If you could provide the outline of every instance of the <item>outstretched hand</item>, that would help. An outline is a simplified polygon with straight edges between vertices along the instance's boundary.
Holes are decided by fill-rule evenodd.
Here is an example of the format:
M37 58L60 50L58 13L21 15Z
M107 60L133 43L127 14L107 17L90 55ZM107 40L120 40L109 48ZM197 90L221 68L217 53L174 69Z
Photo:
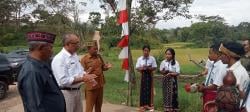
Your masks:
M203 84L199 84L201 85L198 85L198 90L199 92L203 92L205 87Z
M103 67L107 69L112 68L113 65L111 63L107 63L104 65L105 66Z

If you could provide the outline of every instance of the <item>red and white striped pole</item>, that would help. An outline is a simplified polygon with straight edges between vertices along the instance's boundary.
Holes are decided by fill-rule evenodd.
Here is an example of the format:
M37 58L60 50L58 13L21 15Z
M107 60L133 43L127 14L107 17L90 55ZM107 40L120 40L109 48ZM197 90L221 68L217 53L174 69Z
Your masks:
M129 70L128 72L129 67L128 52L128 43L129 35L128 18L128 13L126 5L126 0L119 0L117 7L119 15L118 16L118 21L117 19L118 24L122 25L122 40L118 43L118 47L122 48L122 50L119 55L119 59L123 59L122 66L123 69L127 71L126 72L124 80L128 82L129 82Z

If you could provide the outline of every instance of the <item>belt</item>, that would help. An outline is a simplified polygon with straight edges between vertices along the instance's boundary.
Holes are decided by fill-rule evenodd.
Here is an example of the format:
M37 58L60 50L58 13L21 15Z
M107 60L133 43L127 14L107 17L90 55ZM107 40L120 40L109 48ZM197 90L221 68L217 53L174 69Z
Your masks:
M64 87L60 87L60 90L71 90L69 91L74 90L80 90L80 88L76 88Z

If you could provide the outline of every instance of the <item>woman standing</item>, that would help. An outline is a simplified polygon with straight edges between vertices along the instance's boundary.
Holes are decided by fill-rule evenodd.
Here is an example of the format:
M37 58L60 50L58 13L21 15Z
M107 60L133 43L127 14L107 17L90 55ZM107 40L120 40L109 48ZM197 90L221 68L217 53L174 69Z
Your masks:
M168 48L165 52L165 60L162 61L160 67L160 71L163 76L163 96L164 112L177 112L178 110L178 91L177 76L178 76L180 72L180 68L179 64L175 59L175 53L174 49L170 48Z
M136 68L141 74L141 80L140 97L140 111L144 112L146 110L154 111L153 102L153 79L152 74L153 76L153 71L156 70L157 66L156 62L154 57L149 55L150 53L150 46L146 45L144 45L142 51L143 49L143 56L142 56L137 59Z

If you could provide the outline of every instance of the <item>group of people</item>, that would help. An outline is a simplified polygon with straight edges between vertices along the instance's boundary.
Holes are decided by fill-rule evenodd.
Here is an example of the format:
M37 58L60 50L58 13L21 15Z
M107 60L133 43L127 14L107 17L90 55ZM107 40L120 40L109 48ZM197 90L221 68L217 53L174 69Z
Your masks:
M79 37L75 34L69 33L64 35L62 39L63 49L55 56L51 62L53 43L55 39L56 35L50 33L42 32L27 32L27 37L30 53L19 74L18 79L18 89L22 99L25 112L83 112L83 109L81 93L81 87L84 83L85 87L86 112L92 112L94 108L96 112L101 112L102 103L103 95L103 89L105 81L103 71L105 71L112 67L112 65L104 62L102 57L98 53L97 45L95 41L86 42L86 46L88 50L88 54L87 54L80 60L77 54L77 51L80 46L80 41Z
M75 34L70 33L66 34L62 37L62 42L63 46L60 52L52 58L53 50L52 50L54 41L56 35L44 32L30 32L26 34L30 52L19 74L18 79L18 89L22 99L25 112L83 112L83 108L81 94L81 86L85 85L86 112L91 112L95 109L95 112L101 112L103 97L103 90L105 82L103 71L110 69L112 65L104 62L103 58L98 53L97 43L93 41L85 43L88 53L80 59L76 52L80 46L80 38ZM243 46L241 44L234 42L215 44L210 47L209 51L207 69L203 74L206 74L206 79L203 84L198 85L198 91L202 93L203 103L203 111L206 112L208 107L212 104L216 104L216 111L223 112L239 112L245 110L246 112L250 110L250 97L249 93L250 89L249 69L250 65L250 43L249 39L244 41ZM178 62L175 58L175 51L172 47L165 50L165 58L160 64L159 71L163 76L162 80L163 96L164 112L175 112L179 111L178 96L178 82L177 80L180 73L180 66ZM150 48L149 44L142 47L143 55L137 59L136 66L136 70L141 73L140 106L140 111L154 111L153 98L154 94L153 81L153 73L157 68L157 64L155 58L150 55Z
M170 48L168 48L165 52L165 59L161 62L159 70L163 76L162 82L163 86L163 96L164 112L174 112L179 110L178 105L178 84L177 77L180 73L180 67L179 63L175 59L175 53L174 49ZM153 98L154 94L153 83L153 73L157 68L157 64L155 58L152 56L150 56L150 50L151 50L149 45L144 45L142 51L143 49L143 56L139 57L136 63L136 68L141 74L141 79L140 100L140 111L143 112L147 110L154 112Z
M225 42L214 44L210 47L208 57L208 61L206 65L206 70L201 73L207 76L204 82L198 85L197 84L198 91L202 93L203 107L203 112L250 112L250 97L249 93L250 89L249 66L250 68L250 43L249 39L245 39L242 44L235 42ZM163 76L162 80L163 96L163 102L164 112L175 112L179 111L178 102L178 83L177 78L180 73L180 66L178 62L175 58L175 52L173 48L168 48L165 52L165 59L161 63L159 69L160 72ZM143 52L143 55L137 59L136 68L141 75L140 103L140 111L143 112L147 110L154 111L153 100L154 92L153 85L153 73L157 68L156 61L154 57L150 55L150 46L146 45L142 48Z

